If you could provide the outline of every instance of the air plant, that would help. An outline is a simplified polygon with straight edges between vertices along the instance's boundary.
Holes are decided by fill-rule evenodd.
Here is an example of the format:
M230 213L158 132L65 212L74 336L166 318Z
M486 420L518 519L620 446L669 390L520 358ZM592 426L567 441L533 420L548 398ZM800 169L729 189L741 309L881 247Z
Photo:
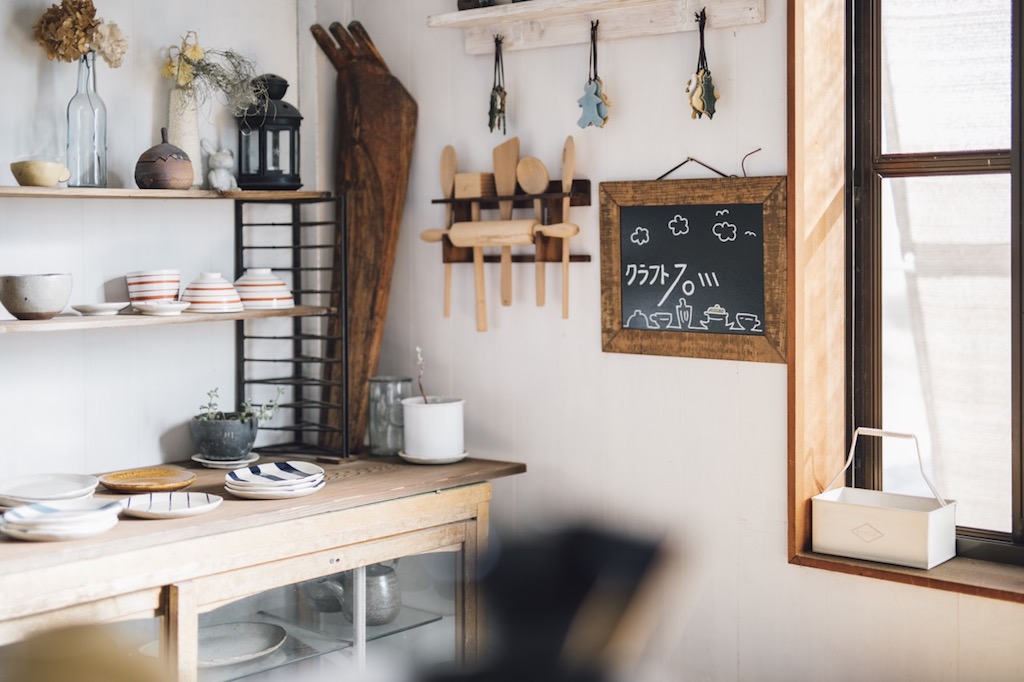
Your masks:
M417 358L418 376L418 385L424 404L428 403L429 401L423 385L423 379L425 368L425 362L422 354L421 347L417 346L415 349Z

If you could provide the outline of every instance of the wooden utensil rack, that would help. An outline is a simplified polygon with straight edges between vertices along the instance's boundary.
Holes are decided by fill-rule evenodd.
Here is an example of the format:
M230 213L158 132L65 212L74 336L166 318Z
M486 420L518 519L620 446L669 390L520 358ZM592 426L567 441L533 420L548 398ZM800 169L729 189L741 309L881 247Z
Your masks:
M513 209L532 209L534 199L541 199L544 205L545 225L563 222L562 201L566 195L559 180L551 180L547 192L540 194L526 194L517 185L517 193L510 196L490 196L477 199L452 198L431 200L433 204L452 204L456 222L471 221L471 204L479 203L481 209L497 210L499 200L513 200ZM532 263L539 259L545 262L560 263L562 258L561 248L563 240L537 234L535 238L535 248L532 253L515 253L512 257L513 262ZM587 179L573 179L569 194L571 206L591 206L591 181ZM443 243L443 263L472 263L472 249L468 247L455 247L446 238ZM590 254L570 254L570 262L591 262ZM497 262L501 259L498 253L484 255L485 262Z

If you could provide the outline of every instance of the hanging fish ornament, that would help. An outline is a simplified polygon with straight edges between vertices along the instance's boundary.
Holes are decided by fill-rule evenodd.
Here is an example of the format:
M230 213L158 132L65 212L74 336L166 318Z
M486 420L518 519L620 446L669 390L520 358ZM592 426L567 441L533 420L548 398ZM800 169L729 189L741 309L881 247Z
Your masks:
M698 24L700 45L696 71L690 78L685 89L691 109L691 118L695 119L700 118L706 113L710 120L714 115L719 94L713 82L711 72L707 63L704 38L705 34L706 13L703 8L700 13L695 15Z
M582 110L581 115L577 123L579 127L585 128L591 125L599 128L604 126L608 119L608 110L610 106L610 102L603 90L603 83L597 74L597 29L599 21L591 21L590 59L588 73L588 79L584 86L584 95L576 101Z

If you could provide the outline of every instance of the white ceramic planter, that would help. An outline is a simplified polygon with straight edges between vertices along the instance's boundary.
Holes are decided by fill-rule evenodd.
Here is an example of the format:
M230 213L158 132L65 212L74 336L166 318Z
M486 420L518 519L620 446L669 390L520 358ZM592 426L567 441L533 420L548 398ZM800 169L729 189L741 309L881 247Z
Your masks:
M402 399L404 423L404 450L398 454L403 458L411 462L439 464L454 462L464 458L466 454L464 442L464 399L429 396L426 404L421 396Z

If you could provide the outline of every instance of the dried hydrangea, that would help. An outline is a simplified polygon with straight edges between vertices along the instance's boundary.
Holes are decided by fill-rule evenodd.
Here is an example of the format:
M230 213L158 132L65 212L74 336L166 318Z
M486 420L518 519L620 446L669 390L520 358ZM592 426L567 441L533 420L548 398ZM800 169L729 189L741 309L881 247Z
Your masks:
M69 62L77 61L90 51L97 51L112 68L118 67L127 51L127 40L115 23L106 24L96 17L96 10L92 0L61 0L60 5L53 4L46 10L33 27L35 40L45 49L48 59Z
M162 76L175 81L176 86L185 90L188 95L187 102L195 107L217 92L223 93L233 115L241 115L252 106L264 101L266 97L265 85L256 80L255 63L232 50L206 50L199 46L197 32L191 30L183 37L180 45L169 48L168 57L161 70Z
M93 33L92 47L106 62L112 68L119 68L128 49L128 40L116 23L109 23L101 23Z

